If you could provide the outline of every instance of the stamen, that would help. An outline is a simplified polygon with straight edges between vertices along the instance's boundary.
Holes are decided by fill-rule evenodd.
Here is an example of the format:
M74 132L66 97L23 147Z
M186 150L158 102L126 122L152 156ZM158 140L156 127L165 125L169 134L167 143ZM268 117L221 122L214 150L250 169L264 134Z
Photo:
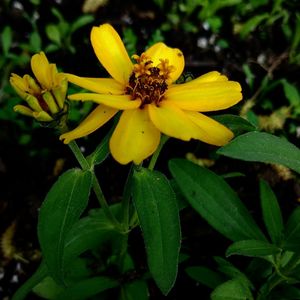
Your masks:
M157 66L160 70L160 75L163 76L168 80L170 79L170 73L171 73L177 69L172 65L169 65L169 60L167 59L160 59L160 64Z
M175 70L175 66L169 65L168 59L161 59L159 64L157 66L153 66L153 61L144 52L141 56L133 55L132 58L137 62L134 65L133 72L130 77L128 86L126 88L126 94L130 94L132 100L139 98L142 102L140 108L142 108L147 104L154 103L158 106L164 96L164 94L167 89L170 82L170 74Z
M135 73L137 77L141 76L144 74L151 75L151 73L149 69L152 67L152 62L149 57L147 57L144 53L140 56L136 55L136 54L132 56L136 61L138 63L134 64L134 68L133 72Z

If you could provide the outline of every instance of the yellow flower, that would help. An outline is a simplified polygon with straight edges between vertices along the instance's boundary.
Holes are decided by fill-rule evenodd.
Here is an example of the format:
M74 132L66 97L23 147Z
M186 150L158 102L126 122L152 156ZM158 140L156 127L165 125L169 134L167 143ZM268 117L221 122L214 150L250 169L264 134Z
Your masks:
M234 105L242 99L240 83L228 81L227 77L217 72L210 72L189 82L181 84L174 84L184 70L184 56L180 50L168 47L163 43L157 43L144 52L141 56L134 55L135 65L130 59L120 37L111 25L105 24L93 28L91 32L91 41L96 55L112 78L85 78L66 73L69 81L95 93L80 93L69 96L70 100L92 101L99 104L78 127L60 137L66 143L89 134L95 131L115 115L119 110L123 111L110 140L110 150L113 157L121 164L126 164L132 161L137 164L154 153L159 144L161 133L186 141L192 139L197 139L213 145L224 145L233 137L233 133L224 126L199 112L206 112L224 109Z
M49 122L60 119L67 111L67 106L65 102L68 83L66 76L62 73L58 73L57 69L55 64L50 64L44 52L41 52L32 56L31 61L31 67L36 79L27 74L22 77L16 74L12 73L10 79L10 83L20 97L27 102L27 106L19 105L14 106L14 110L24 115L30 116L41 122Z

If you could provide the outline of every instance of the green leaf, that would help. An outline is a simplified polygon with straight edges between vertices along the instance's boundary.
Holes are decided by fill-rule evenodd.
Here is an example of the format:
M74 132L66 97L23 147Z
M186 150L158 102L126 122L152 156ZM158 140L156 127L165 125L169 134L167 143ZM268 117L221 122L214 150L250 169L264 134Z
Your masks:
M198 282L210 288L214 289L224 281L224 277L218 273L208 268L201 266L195 266L193 267L189 267L185 269L186 273L192 278Z
M174 159L169 162L169 168L179 187L189 203L209 224L226 237L234 241L249 239L258 239L265 240L265 238L251 216L247 209L243 204L235 193L223 179L208 169L201 167L183 159Z
M179 214L175 195L168 181L164 175L156 171L152 171L142 168L135 170L133 176L133 198L143 234L147 255L149 269L156 283L162 292L166 295L170 290L174 284L177 275L178 261L181 234L180 231Z
M63 45L65 46L69 46L70 42L70 27L71 25L66 21L62 21L57 24L57 27L61 37L60 40L64 39L65 44Z
M242 240L244 241L240 241L236 242L229 246L226 252L226 256L236 255L240 255L254 257L259 257L277 254L282 250L276 246L264 241L258 240Z
M60 23L64 22L64 19L62 14L57 8L53 7L51 9L52 14L58 19Z
M185 208L189 206L189 205L182 193L178 185L174 179L170 179L169 182L172 188L175 193L177 201L177 205L179 210L180 211Z
M58 45L61 45L61 35L59 30L57 26L53 24L48 24L45 29L46 30L46 34L50 41L51 41Z
M96 165L100 164L107 158L110 153L109 146L109 141L111 136L113 132L111 129L96 148L93 153L90 154L87 158L88 161L90 165Z
M281 81L284 91L286 97L291 105L298 107L300 104L300 95L296 87L290 83L285 79L282 79Z
M211 300L252 300L254 299L249 288L250 287L245 286L241 281L237 279L233 279L226 282L220 285L212 292L211 296Z
M48 53L57 51L61 48L57 45L55 44L51 44L47 45L44 49L44 52Z
M242 0L229 0L225 1L212 1L209 6L210 6L211 12L211 13L215 13L219 10L225 7L234 6L242 2Z
M242 67L246 77L246 81L249 86L251 89L252 90L255 78L255 76L252 71L248 64L246 64L246 63L242 65Z
M223 115L213 116L213 120L214 119L230 129L234 134L236 136L237 136L245 132L253 131L256 130L256 127L245 119L235 115L225 114Z
M49 276L48 276L45 278L38 284L33 288L33 292L40 297L44 299L56 299L57 296L63 291L63 287L59 285Z
M256 29L256 28L261 22L269 17L269 15L268 13L264 13L266 14L257 15L249 19L246 23L242 25L242 27L240 31L240 34L241 38L246 38L249 34L251 32Z
M226 156L233 158L249 161L261 162L270 163L281 164L299 173L300 173L300 151L297 147L286 140L278 137L271 134L258 132L250 132L240 136L236 138L228 144L218 150L217 153Z
M96 277L83 280L65 289L55 300L63 300L70 299L75 300L90 299L88 298L96 295L104 291L118 286L119 284L117 280L109 278L110 277L98 276L100 277Z
M153 0L154 3L158 6L159 6L160 9L163 9L164 3L166 1L162 0Z
M285 237L284 248L287 249L294 251L293 250L298 252L299 251L300 243L300 207L297 207L292 213L289 218L285 227Z
M219 257L214 257L214 259L218 265L218 271L233 279L237 279L244 285L249 287L254 288L253 284L252 283L245 274L228 261L223 258Z
M80 28L90 23L94 20L94 17L91 15L82 15L84 16L80 16L74 23L72 23L70 31L73 33L74 32Z
M72 285L76 282L86 279L92 276L95 276L95 271L91 267L89 258L82 256L84 257L77 257L72 260L65 268L66 269L65 276L65 285L68 287Z
M93 212L88 216L81 219L76 223L73 226L66 236L65 248L64 253L64 265L69 265L70 261L71 263L75 257L90 249L95 249L108 240L114 239L116 240L120 239L120 234L111 223L107 218L102 209ZM119 203L110 207L110 208L115 216L120 208Z
M40 4L40 0L30 0L31 3L37 6Z
M11 300L21 300L26 299L27 296L35 286L41 282L48 274L48 270L46 265L44 261L42 261L40 265L33 275L16 291Z
M149 298L148 294L149 294L147 285L146 281L142 280L137 280L132 282L131 282L123 286L121 290L120 300L136 300L134 299L143 300L148 300Z
M221 18L217 16L212 16L207 18L206 19L206 20L210 27L213 33L217 33L219 32L221 27L222 27L223 22L222 18ZM197 27L194 25L196 29L197 30ZM194 31L194 33L197 32L197 31Z
M270 260L265 259L263 260L259 257L251 259L251 260L247 267L245 271L249 277L255 280L255 282L264 282L268 276L269 277L272 273L273 271L273 266L270 262Z
M38 236L42 251L43 257L47 265L50 274L57 283L63 282L63 255L66 237L73 224L77 221L87 205L92 181L92 175L90 171L83 171L79 169L72 169L60 176L48 193L45 200L42 205L39 215L38 230Z
M38 32L32 32L32 34L30 36L30 45L32 52L37 52L41 51L41 47L42 41L41 43L41 38Z
M292 54L292 58L295 59L299 58L299 56L295 54L299 53L298 52L297 49L299 45L300 41L300 15L297 11L296 16L295 30L293 32L292 42L290 48L290 53ZM293 62L295 61L297 60L293 60Z
M264 222L268 231L269 235L271 239L274 244L279 245L282 239L283 235L284 226L280 207L273 191L265 181L261 180L260 183L260 194L262 211Z
M2 32L1 39L3 52L4 56L7 56L9 52L12 42L12 31L10 26L5 26L4 30Z

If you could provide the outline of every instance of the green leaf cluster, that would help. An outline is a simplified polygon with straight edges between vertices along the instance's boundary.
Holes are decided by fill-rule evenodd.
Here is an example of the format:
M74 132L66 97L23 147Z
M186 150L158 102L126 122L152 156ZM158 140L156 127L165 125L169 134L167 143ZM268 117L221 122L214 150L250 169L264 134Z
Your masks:
M297 207L285 221L282 215L280 205L275 194L265 181L260 180L260 191L261 213L265 228L260 229L245 206L227 183L220 177L209 170L182 159L170 160L169 168L181 191L190 205L214 228L233 242L227 249L226 254L227 258L233 255L249 257L250 261L247 268L241 271L228 261L220 258L214 258L217 264L216 272L204 266L191 266L186 269L187 274L192 278L212 289L211 299L298 299L299 289L292 285L299 283L298 273L300 260L299 243L300 211ZM300 150L287 141L269 134L256 132L249 132L238 137L230 143L219 150L218 153L236 159L284 165L300 173L300 168L298 167Z
M45 51L48 52L56 51L62 49L66 49L74 54L76 51L76 47L72 43L72 35L82 27L86 26L86 25L91 23L95 18L91 15L86 14L79 17L73 22L71 23L65 20L61 12L57 9L53 7L51 10L52 14L57 18L57 23L51 23L47 24L45 28L45 32L48 38L51 43L45 48Z

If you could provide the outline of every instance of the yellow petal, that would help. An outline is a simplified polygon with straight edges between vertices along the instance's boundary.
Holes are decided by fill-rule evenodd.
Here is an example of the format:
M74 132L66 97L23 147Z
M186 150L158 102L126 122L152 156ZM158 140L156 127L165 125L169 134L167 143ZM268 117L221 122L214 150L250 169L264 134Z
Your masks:
M193 88L198 86L203 83L218 81L228 81L228 78L220 73L216 71L212 71L207 73L192 80L182 84L178 84L172 85L168 88L173 88L175 87L177 89L183 88L181 89L189 88Z
M214 81L200 84L196 87L189 88L187 85L184 89L179 86L181 85L176 86L171 89L167 90L165 94L166 101L174 104L184 110L201 111L199 112L214 111L224 109L234 105L242 99L241 87L238 82L230 81Z
M175 67L175 71L171 72L170 75L172 82L175 82L180 76L181 75L184 68L184 63L185 65L183 53L179 49L166 46L164 43L160 42L155 44L145 51L145 54L150 57L152 61L154 66L156 66L160 63L160 59L164 59L163 60L167 59L169 62L169 64Z
M57 79L58 79L57 77L58 73L57 69L56 64L51 63L50 65L49 63L49 72L51 80L51 85L52 87L58 85L59 83Z
M59 84L52 89L52 92L60 109L63 109L65 100L66 100L66 95L68 87L68 81L66 77L63 77Z
M200 128L197 139L198 139L206 143L218 146L220 146L224 145L230 141L233 137L234 136L232 132L228 128L214 120L200 113L189 111L185 111L186 115Z
M102 94L108 94L119 95L124 94L125 87L114 79L106 78L93 78L81 77L71 74L65 74L68 79L68 81L81 87L91 91L94 92Z
M199 83L211 82L216 81L227 81L228 79L224 74L223 76L220 72L214 71L210 71L212 72L209 72L200 76L197 78L189 82L190 83L194 82Z
M53 119L48 113L44 111L39 111L41 112L33 112L33 116L37 121L42 122L49 122L53 121Z
M67 144L72 140L86 136L95 131L111 119L118 111L117 109L111 108L104 105L99 105L88 115L78 127L73 130L63 134L60 136L60 140L63 140L64 143Z
M31 75L25 74L23 77L23 78L28 86L28 93L35 95L36 94L40 94L42 91L40 86L35 79L30 76Z
M158 147L160 139L160 133L152 123L149 118L147 110L136 109L134 110L128 110L123 112L115 130L110 140L110 147L111 153L115 160L122 164L126 164L132 161L136 164L138 164L151 155Z
M29 108L25 106L21 105L15 105L13 108L14 111L19 113L23 115L33 117L33 111Z
M23 99L25 99L27 96L27 92L29 89L28 85L27 85L25 80L16 74L12 74L10 78L10 83L11 85L19 96Z
M96 55L101 63L112 77L120 83L126 85L128 82L133 69L133 65L128 55L124 45L120 37L111 25L105 24L98 27L93 27L91 34L91 42Z
M22 92L28 91L28 86L27 81L23 79L23 78L18 75L14 73L12 73L10 78L10 82L14 89L15 88L17 92L17 93ZM23 97L23 94L22 95Z
M50 89L52 85L51 69L50 68L49 62L44 52L40 52L39 54L36 54L32 56L31 61L31 67L34 74L36 78L42 86L42 87L46 89Z
M59 108L55 100L55 99L52 94L48 91L47 91L41 95L43 99L46 103L47 104L49 109L51 113L51 114L55 114L59 112Z
M151 120L158 129L163 133L169 136L177 138L183 140L187 141L191 139L197 137L197 132L199 128L195 123L188 118L184 112L173 105L165 102L162 102L158 108L156 105L151 104L147 106Z
M74 94L67 97L71 100L90 101L96 102L94 103L102 104L121 110L133 109L139 107L142 101L138 99L134 100L130 100L129 96L127 95L107 95L92 93L77 93L79 94Z
M39 112L43 111L43 109L40 104L37 98L32 95L29 94L28 93L24 99L27 103L31 109L37 112Z

